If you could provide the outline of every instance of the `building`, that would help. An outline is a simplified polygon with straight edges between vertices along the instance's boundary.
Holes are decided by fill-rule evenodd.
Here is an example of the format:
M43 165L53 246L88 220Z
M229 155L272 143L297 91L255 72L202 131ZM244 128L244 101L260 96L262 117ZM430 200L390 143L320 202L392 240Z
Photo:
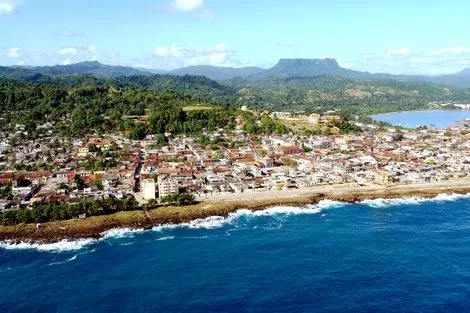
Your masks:
M279 148L280 152L280 153L284 155L291 155L301 153L303 152L303 148L300 146L284 146Z
M141 183L143 199L146 200L156 199L156 184L154 180L152 179L148 179L146 180L145 180Z
M308 118L309 122L313 124L317 124L319 121L321 116L319 115L321 114L313 113L311 114L310 114Z
M342 119L342 117L337 115L324 115L319 118L319 122L322 123L327 123L335 121L341 121Z
M385 186L389 186L393 184L393 177L389 172L383 171L378 171L375 178L375 183L379 185Z
M179 192L177 184L173 182L169 181L163 181L158 183L159 198L161 198L170 195L178 194Z
M78 150L77 156L80 157L86 157L88 155L89 151L89 150L88 146L84 146L86 147L80 147Z

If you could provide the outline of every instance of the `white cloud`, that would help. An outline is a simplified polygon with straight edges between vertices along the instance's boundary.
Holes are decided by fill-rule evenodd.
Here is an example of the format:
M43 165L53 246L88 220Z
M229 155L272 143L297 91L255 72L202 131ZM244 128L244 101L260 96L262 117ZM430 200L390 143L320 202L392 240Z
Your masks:
M0 0L0 16L2 15L6 15L11 13L15 10L17 6L21 5L23 2L23 0Z
M4 50L0 50L0 62L7 64L16 64L21 57L21 61L25 61L28 65L32 61L43 61L45 57L49 56L50 54L44 50L31 48L24 48L15 47Z
M149 67L163 69L172 69L186 66L199 65L230 66L238 67L243 65L236 57L236 53L223 43L219 43L211 47L187 47L176 44L156 48L153 52L153 56L149 56L144 59L139 59L134 63L143 64L153 64Z
M18 61L24 61L25 64L33 66L37 66L63 64L71 64L85 61L102 60L106 63L118 65L125 64L127 61L122 59L119 51L115 49L104 51L92 44L85 46L76 46L62 47L56 51L50 50L48 51L39 49L18 47L10 48L4 50L0 49L0 64L9 65L13 65L18 64Z
M10 48L8 51L8 57L11 58L20 58L22 56L20 52L20 48Z
M95 45L91 44L87 46L76 46L64 47L60 48L57 52L58 55L76 56L89 57L91 53L92 54L96 54L98 51L98 49Z
M160 47L160 48L155 49L155 53L157 56L164 57L168 54L168 49L164 47Z
M228 50L228 46L226 44L222 43L215 45L215 49L218 51L222 51L221 52Z
M360 60L354 60L355 67L360 70L365 70L373 72L379 72L397 74L418 74L431 75L451 73L455 73L470 65L470 48L462 46L455 46L450 48L442 48L425 51L412 51L408 48L389 49L385 52L363 54Z
M213 64L218 65L223 64L226 58L226 54L224 53L217 53L209 56L210 64Z
M342 58L338 58L337 61L339 66L345 68L349 69L353 68L353 64L349 63Z
M204 2L204 0L174 0L171 2L171 6L174 10L181 11L191 11L198 8L203 6Z
M76 55L77 53L77 49L73 47L65 47L67 48L62 48L56 52L60 55Z
M425 53L426 56L440 56L452 54L457 54L470 53L470 49L462 47L463 46L457 46L455 47L430 50Z
M406 47L401 47L403 48L392 48L388 49L387 54L389 56L401 56L408 55L411 53L410 49Z
M205 20L212 20L216 18L216 17L215 13L210 10L206 9L199 12L194 16L198 19Z

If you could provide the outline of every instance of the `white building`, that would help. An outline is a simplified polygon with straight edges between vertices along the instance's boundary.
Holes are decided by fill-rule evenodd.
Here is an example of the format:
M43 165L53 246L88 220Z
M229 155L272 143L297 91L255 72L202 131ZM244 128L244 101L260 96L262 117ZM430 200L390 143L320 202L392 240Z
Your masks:
M176 183L169 181L162 181L164 182L159 182L158 186L159 196L161 198L169 195L178 194L179 190L178 191L178 186Z
M156 184L154 180L153 179L149 179L147 180L146 180L141 183L143 194L143 199L146 200L155 199L156 197Z

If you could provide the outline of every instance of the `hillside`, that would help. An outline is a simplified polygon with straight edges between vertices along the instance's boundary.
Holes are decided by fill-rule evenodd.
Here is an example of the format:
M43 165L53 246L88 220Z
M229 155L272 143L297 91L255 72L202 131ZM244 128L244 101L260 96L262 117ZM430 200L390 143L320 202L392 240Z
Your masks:
M361 112L379 112L429 108L432 103L470 103L470 91L465 89L449 87L436 82L445 81L464 84L470 77L468 69L457 74L432 77L379 74L373 74L344 69L333 59L282 59L272 69L264 70L257 68L244 68L240 69L228 68L210 67L190 67L172 73L207 71L206 75L215 75L219 77L229 77L238 73L237 77L226 80L215 81L204 76L182 75L154 75L130 68L105 65L95 62L84 62L72 65L35 68L13 67L0 67L0 76L9 77L27 83L39 83L51 86L61 86L67 88L74 88L86 86L102 86L111 85L117 88L140 88L157 92L173 92L184 97L188 97L192 102L239 107L243 105L273 110L315 110L319 111L341 109L360 106ZM242 76L254 71L263 71L252 75Z
M141 76L123 76L111 78L107 81L122 88L127 87L137 87L159 92L166 92L171 91L179 94L183 96L187 96L196 101L217 104L230 105L236 103L236 90L229 86L223 85L217 82L202 76L191 76L187 75L183 76L167 75L159 75Z
M274 110L327 110L361 106L372 112L400 110L421 109L430 107L430 103L470 103L470 92L466 90L431 84L423 82L401 82L394 80L357 80L331 76L321 76L317 77L275 78L260 79L255 81L238 79L230 81L230 85L237 90L242 102Z
M0 131L14 132L16 125L23 125L25 131L23 135L35 140L43 131L39 126L47 122L56 125L56 130L63 136L81 136L95 132L101 133L105 132L122 131L128 133L129 137L135 139L142 139L148 133L163 133L167 132L188 134L199 133L204 129L215 129L227 126L234 127L235 109L224 106L218 106L211 110L185 110L186 107L198 107L201 102L192 96L182 95L168 90L159 92L135 86L118 87L115 83L107 82L95 85L85 85L73 87L47 83L25 83L14 80L0 79L0 119L8 122L0 124ZM136 122L127 116L142 116ZM145 123L138 121L145 119Z

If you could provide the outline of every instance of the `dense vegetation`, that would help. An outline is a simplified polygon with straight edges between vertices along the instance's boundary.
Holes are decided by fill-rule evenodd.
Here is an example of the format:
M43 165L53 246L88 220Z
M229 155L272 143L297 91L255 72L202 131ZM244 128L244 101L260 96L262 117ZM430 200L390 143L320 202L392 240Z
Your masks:
M22 223L43 223L53 221L66 220L79 217L79 215L85 214L87 217L112 214L121 211L130 211L139 209L138 203L133 198L124 200L116 199L110 199L95 201L82 202L75 204L54 204L48 205L39 203L35 203L32 209L24 208L17 210L11 210L0 213L0 224L4 226L10 226Z
M241 114L236 109L244 105L266 111L297 111L322 113L333 111L351 120L365 120L364 117L376 113L431 108L433 103L470 103L470 91L417 82L402 83L396 80L384 79L367 80L363 79L350 79L332 76L304 77L268 77L257 79L232 79L223 85L202 76L143 75L123 76L114 75L94 76L90 74L59 75L64 68L55 68L34 74L23 68L8 68L16 79L0 79L0 119L7 122L0 123L0 131L16 131L15 124L24 125L26 131L12 142L20 142L21 136L36 138L41 134L40 125L49 122L55 123L55 127L62 135L77 137L90 133L100 133L122 131L133 139L142 139L148 134L163 134L167 132L178 134L196 134L208 130L223 128L230 130L235 128L237 117L240 117L241 127L249 133L280 134L290 131L286 125L263 114L251 115ZM337 64L332 60L312 62L308 60L297 66L304 67L304 72L309 75L338 70ZM274 67L283 72L291 70L292 60ZM87 73L86 67L94 64L82 64L79 73ZM338 130L351 131L346 125L339 125ZM127 70L112 66L109 70ZM198 110L198 107L209 106L207 110ZM184 107L195 107L196 110L185 110ZM0 67L0 77L5 69ZM49 70L59 74L49 75Z
M129 132L132 138L142 138L148 133L162 133L166 132L181 133L195 133L200 132L204 129L216 129L220 127L234 128L235 110L228 107L222 107L212 110L184 112L184 106L198 103L190 96L180 95L172 91L164 92L157 92L138 87L117 87L112 84L99 84L88 86L65 86L60 83L56 85L47 83L24 83L8 80L0 80L0 110L3 114L2 118L13 122L1 124L1 130L12 130L17 123L25 126L25 130L31 136L37 135L39 131L37 127L46 122L57 122L57 128L66 136L80 136L94 131L99 133L103 132L120 130ZM142 122L135 121L140 115Z
M173 204L180 205L187 205L194 204L196 200L194 195L189 193L183 193L179 194L169 195L160 199L160 202L163 203Z
M294 78L269 78L255 81L240 79L236 79L226 82L238 91L239 96L244 102L256 107L275 111L290 110L313 112L322 112L330 110L352 110L360 114L368 114L386 112L430 108L430 102L441 103L450 103L454 102L461 103L470 102L470 91L462 89L454 89L441 86L423 83L405 83L393 80L355 80L338 77L326 76L307 78L298 77Z

